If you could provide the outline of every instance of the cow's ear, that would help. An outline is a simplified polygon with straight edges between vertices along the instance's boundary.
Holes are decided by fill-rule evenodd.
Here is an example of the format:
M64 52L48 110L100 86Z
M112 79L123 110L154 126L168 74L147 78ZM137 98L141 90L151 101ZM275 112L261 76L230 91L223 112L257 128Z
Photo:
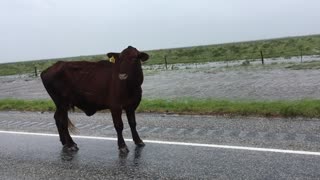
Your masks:
M119 58L119 54L121 53L117 53L112 52L108 53L107 54L108 58L114 57L114 58L118 59Z
M140 52L138 56L138 60L139 59L144 62L145 60L146 62L149 58L149 55L147 53L141 52Z
M109 59L108 61L112 63L114 63L118 62L117 59L119 59L119 53L114 53L110 52L112 53L107 53L107 55Z

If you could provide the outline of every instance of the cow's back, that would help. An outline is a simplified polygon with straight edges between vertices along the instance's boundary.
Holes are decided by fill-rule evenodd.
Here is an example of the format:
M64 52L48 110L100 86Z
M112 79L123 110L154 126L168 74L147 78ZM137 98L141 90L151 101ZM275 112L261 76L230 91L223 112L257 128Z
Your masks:
M91 115L95 113L94 109L98 110L107 108L106 104L109 92L110 87L109 86L112 76L112 64L106 61L94 62L79 61L77 62L63 62L61 61L56 63L41 73L41 77L44 85L49 94L57 106L62 106L68 108L68 109L76 106L85 111L87 115Z

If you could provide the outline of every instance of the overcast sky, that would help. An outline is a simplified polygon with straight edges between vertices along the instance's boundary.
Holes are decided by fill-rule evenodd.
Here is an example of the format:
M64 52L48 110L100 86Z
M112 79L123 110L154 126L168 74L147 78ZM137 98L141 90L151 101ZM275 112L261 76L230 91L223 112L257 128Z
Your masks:
M158 49L222 43L229 42L311 34L320 34L320 0L314 0L112 0L0 0L0 63L8 62L83 55L104 54L111 51L120 51L130 45L142 50Z

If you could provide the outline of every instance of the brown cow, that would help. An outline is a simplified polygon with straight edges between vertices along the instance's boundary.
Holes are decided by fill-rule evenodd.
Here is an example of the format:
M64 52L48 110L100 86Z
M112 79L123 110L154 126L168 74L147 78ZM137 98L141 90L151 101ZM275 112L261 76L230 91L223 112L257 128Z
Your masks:
M55 104L56 108L54 117L62 145L64 150L73 151L78 151L77 145L71 138L68 128L75 128L68 117L68 110L72 109L76 107L84 111L87 116L91 116L100 110L106 109L110 109L118 138L118 145L120 152L125 153L129 152L122 135L123 128L123 124L121 116L123 110L125 110L132 133L133 140L137 146L144 146L143 142L140 138L136 129L135 111L141 101L142 93L143 74L141 65L141 61L148 61L149 55L143 52L139 52L136 48L130 46L119 53L108 53L107 56L116 61L112 62L107 61L91 62L82 61L74 62L65 62L59 61L41 73L41 78L45 88Z

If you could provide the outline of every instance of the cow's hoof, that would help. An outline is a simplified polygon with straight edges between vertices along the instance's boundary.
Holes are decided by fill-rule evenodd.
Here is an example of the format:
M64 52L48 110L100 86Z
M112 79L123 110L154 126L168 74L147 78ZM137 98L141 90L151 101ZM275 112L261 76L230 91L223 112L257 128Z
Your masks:
M68 152L75 152L79 150L78 146L76 145L78 144L74 144L70 146L66 145L63 146L63 151Z
M137 148L138 147L144 147L145 145L145 143L141 141L142 142L136 143Z
M119 153L121 154L125 154L129 153L129 150L126 145L125 147L119 148Z

